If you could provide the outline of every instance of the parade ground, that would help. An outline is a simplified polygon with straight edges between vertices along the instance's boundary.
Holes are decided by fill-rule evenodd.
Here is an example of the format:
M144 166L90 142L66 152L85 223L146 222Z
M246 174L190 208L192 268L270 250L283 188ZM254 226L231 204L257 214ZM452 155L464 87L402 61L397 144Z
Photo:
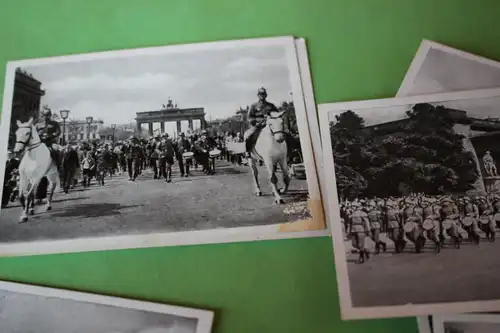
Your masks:
M352 302L354 307L388 306L408 304L410 299L415 304L491 300L500 299L500 263L498 255L500 251L500 240L492 243L483 239L479 246L464 242L459 250L447 245L439 254L435 254L429 246L422 253L416 254L411 247L403 253L395 254L388 252L373 256L368 261L361 265L354 263L356 255L348 256L348 268Z
M173 168L173 183L166 183L163 179L154 181L151 169L145 169L135 182L129 182L127 173L106 177L104 186L99 186L93 179L91 187L85 189L80 185L66 194L59 190L55 193L51 211L45 212L44 205L35 207L35 215L30 217L27 223L18 223L21 210L18 202L10 203L7 208L2 209L0 219L0 243L42 240L48 240L162 232L173 232L222 228L244 227L289 222L300 219L301 214L290 213L288 208L293 201L307 201L307 180L292 179L289 194L284 195L285 205L274 205L267 173L264 167L259 167L259 179L263 193L262 197L253 196L252 176L247 166L240 166L216 160L216 175L206 175L201 172L201 165L198 170L192 169L192 177L180 178L177 166Z

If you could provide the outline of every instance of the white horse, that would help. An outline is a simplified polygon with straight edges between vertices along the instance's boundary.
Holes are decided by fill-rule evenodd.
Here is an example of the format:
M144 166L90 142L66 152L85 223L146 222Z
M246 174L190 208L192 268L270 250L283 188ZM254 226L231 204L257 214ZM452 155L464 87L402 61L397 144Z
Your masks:
M14 149L15 153L24 152L19 167L19 197L23 210L19 222L26 222L28 219L28 215L34 215L34 208L35 192L43 177L46 177L49 183L47 193L47 199L46 210L51 210L52 199L55 189L60 186L60 180L57 166L52 158L49 150L46 145L42 143L34 124L32 117L28 122L24 123L17 121L16 142Z
M288 189L290 182L290 177L287 162L287 144L285 140L284 124L283 117L286 111L272 112L266 119L266 125L258 135L257 139L249 159L249 164L253 174L255 194L258 196L262 195L258 179L258 173L257 164L259 160L262 160L268 172L274 200L276 204L283 204L284 202L280 194L284 194ZM283 176L284 188L279 191L277 187L278 180L276 173L278 164L280 166Z

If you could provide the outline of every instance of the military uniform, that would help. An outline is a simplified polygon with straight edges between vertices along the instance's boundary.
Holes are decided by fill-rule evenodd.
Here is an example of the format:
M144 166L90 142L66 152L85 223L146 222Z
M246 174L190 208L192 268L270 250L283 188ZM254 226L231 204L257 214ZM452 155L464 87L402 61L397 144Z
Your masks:
M370 223L370 227L372 235L372 238L375 243L376 249L376 255L380 252L381 245L385 253L386 249L386 243L380 240L380 233L382 224L381 221L381 212L376 208L375 204L371 204L367 211L367 216Z
M387 224L389 237L395 244L395 250L398 254L401 251L403 240L401 221L401 217L399 211L394 203L389 202L387 208L386 216L387 220Z
M441 213L443 217L442 225L443 225L442 229L443 233L445 232L452 238L456 248L460 248L460 237L458 231L457 219L459 215L458 207L455 205L451 199L445 199L445 200L441 209ZM446 229L445 223L447 224L451 222L451 226Z
M247 153L251 153L254 143L256 136L265 125L266 117L272 112L277 112L278 110L275 105L265 100L265 97L267 97L267 93L264 88L260 88L258 92L258 96L266 96L255 103L251 105L248 113L248 117L250 126L248 130L244 134L244 139Z
M191 162L193 161L184 161L183 154L183 153L190 152L191 150L191 144L189 140L185 138L184 134L182 132L177 142L177 159L179 167L181 173L181 177L185 177L189 176L190 172L189 170Z
M125 149L125 154L127 161L127 168L129 176L129 180L131 181L135 181L135 180L139 174L140 166L140 148L134 141L133 139Z
M485 232L487 237L490 241L494 241L496 235L495 227L496 225L494 221L493 214L493 208L490 204L485 198L480 198L478 205L480 228Z
M362 263L369 258L369 254L364 245L366 234L370 228L369 222L367 214L363 211L359 205L355 205L353 212L350 219L350 232L353 238L353 246L359 250L359 257L358 262Z
M49 119L41 121L36 124L35 127L42 142L49 148L50 154L52 158L55 162L59 170L60 167L60 157L56 147L61 132L59 124L55 121ZM48 113L46 112L42 114L50 116L50 112Z

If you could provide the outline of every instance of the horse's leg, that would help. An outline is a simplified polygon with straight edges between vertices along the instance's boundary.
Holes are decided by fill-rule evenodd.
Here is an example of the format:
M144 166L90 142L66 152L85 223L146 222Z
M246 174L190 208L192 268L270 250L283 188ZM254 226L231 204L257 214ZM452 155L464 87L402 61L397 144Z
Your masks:
M254 182L254 194L257 196L262 196L262 192L259 184L258 175L258 170L256 165L256 161L251 157L247 160L249 160L249 164L252 174Z
M279 193L277 186L278 179L276 175L277 165L273 165L273 163L271 162L266 161L266 168L268 172L269 176L269 180L271 185L272 191L274 198L276 204L283 204L284 202L282 198Z
M26 199L25 194L23 190L21 190L19 194L19 199L22 209L21 215L19 221L19 223L22 223L28 221L28 217L27 210L28 212L27 206L28 208L28 203Z
M287 192L289 187L291 177L290 177L287 163L287 159L288 158L284 157L279 162L280 167L282 171L283 176L284 188L280 190L280 193L283 194Z

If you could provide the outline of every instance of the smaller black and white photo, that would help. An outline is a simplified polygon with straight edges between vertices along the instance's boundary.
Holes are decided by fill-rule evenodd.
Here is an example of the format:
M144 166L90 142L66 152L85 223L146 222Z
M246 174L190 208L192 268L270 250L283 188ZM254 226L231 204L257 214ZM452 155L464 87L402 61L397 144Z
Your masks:
M500 62L470 53L429 40L423 40L409 68L397 94L396 97L413 96L425 94L464 91L468 90L493 88L500 87Z
M213 312L204 310L118 298L78 292L0 281L0 325L2 333L25 333L29 332L44 333L189 333L210 333L213 319Z
M456 314L458 315L433 316L433 325L435 328L433 333L495 333L500 332L500 315L496 314Z
M500 88L473 91L354 102L324 104L319 106L320 122L324 154L324 168L326 183L327 207L332 235L342 314L342 319L356 319L407 316L420 316L429 314L495 311L500 305L500 274L497 256L500 251L497 235L500 231L500 149L497 143L500 138Z

